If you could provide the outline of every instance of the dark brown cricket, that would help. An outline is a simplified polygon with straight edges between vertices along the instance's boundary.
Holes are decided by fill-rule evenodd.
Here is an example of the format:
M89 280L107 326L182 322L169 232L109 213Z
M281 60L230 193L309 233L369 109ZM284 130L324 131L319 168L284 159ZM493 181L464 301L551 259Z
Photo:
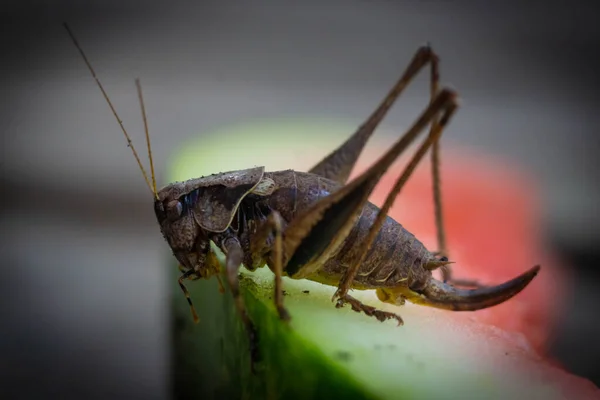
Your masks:
M285 320L290 318L283 301L282 278L307 279L338 287L333 297L338 308L348 303L353 309L383 321L391 318L402 324L400 316L363 304L348 294L350 289L374 289L382 302L401 305L407 300L418 304L456 311L473 311L503 303L524 289L540 270L538 265L510 281L493 287L485 287L473 282L459 282L452 279L445 244L439 178L439 138L457 107L456 94L450 89L438 90L438 58L428 45L420 48L399 80L371 115L347 141L307 172L288 170L267 173L263 167L227 172L170 184L157 192L155 182L144 108L139 81L138 89L146 130L152 180L151 184L127 133L77 41L66 27L115 115L154 196L154 209L163 235L180 264L181 275L179 283L189 302L194 320L198 319L184 281L219 276L221 267L209 243L215 243L226 255L225 273L238 309L253 342L256 337L253 325L247 314L239 291L238 272L241 264L251 271L267 265L275 275L274 301L280 317ZM431 102L410 129L370 168L349 183L349 175L367 141L403 90L426 64L431 64ZM435 252L429 251L418 239L387 214L399 192L431 146L432 152L435 209L439 249ZM411 159L380 208L368 202L368 198L384 173L427 126L431 126L428 135ZM431 271L442 267L443 282L434 278ZM461 284L475 289L459 288Z

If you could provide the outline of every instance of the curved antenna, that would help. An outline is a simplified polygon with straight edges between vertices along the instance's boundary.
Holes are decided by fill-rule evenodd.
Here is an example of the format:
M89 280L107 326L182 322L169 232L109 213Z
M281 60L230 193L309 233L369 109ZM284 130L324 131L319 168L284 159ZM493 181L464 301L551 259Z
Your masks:
M141 110L144 126L149 159L151 176L152 180L152 188L156 198L158 198L154 168L149 132L146 113L143 97L141 84L139 77L135 81L137 89Z
M67 31L73 42L83 58L88 68L96 82L116 119L127 141L127 144L131 149L145 180L147 185L153 194L154 197L158 198L158 194L151 184L147 174L129 136L123 124L103 87L96 75L90 63L67 23L63 23L63 25Z

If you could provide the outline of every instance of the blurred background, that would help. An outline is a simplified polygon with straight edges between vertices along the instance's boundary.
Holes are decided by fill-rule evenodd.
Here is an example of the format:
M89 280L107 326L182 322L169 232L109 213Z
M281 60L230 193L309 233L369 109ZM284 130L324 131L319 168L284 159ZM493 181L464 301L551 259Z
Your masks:
M593 306L600 304L600 274L595 261L600 257L598 129L599 33L596 10L582 2L501 2L446 0L418 1L403 0L201 1L187 4L132 1L39 1L3 2L1 37L2 130L1 213L1 369L12 398L47 395L82 396L89 398L168 398L169 273L163 266L169 251L158 231L146 187L105 102L60 23L68 20L142 153L143 128L133 78L142 78L159 182L166 183L165 168L172 154L186 140L227 125L269 118L336 118L357 127L388 90L420 45L430 42L441 57L442 82L458 89L463 105L443 140L476 147L524 165L536 178L541 189L544 239L574 272L577 290L564 300L567 312L556 334L551 353L572 372L600 382L597 310ZM422 74L385 121L386 132L396 132L412 121L428 100L427 74Z

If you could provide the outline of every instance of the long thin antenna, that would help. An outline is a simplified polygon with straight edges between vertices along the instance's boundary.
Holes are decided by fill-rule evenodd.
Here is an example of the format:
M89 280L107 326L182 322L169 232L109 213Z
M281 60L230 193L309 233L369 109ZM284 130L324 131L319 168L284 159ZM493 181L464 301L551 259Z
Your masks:
M137 89L144 125L148 154L150 165L150 170L151 174L153 191L158 200L158 195L156 186L156 182L152 155L150 138L145 107L143 99L142 86L138 77L135 82L136 82Z
M76 47L83 58L88 68L96 82L116 119L127 141L127 144L131 149L146 182L154 197L158 197L156 192L151 184L147 174L134 147L132 142L125 128L102 85L96 75L90 63L67 23L63 23L64 26Z

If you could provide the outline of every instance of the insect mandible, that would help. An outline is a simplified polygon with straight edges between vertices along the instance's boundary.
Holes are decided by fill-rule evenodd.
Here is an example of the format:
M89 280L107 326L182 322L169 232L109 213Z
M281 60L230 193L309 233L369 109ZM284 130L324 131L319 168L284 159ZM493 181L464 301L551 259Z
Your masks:
M184 281L219 276L221 266L211 246L212 241L225 255L225 274L237 308L252 340L256 339L254 326L248 316L239 290L238 271L243 264L250 272L266 265L274 272L274 302L280 317L285 321L290 318L283 301L282 277L311 280L337 287L332 299L338 308L348 304L355 310L384 321L390 318L404 324L400 316L362 303L348 294L350 289L374 289L381 302L402 305L407 300L413 303L455 311L473 311L494 306L510 299L526 287L541 269L537 265L514 279L496 286L486 287L474 282L462 282L452 278L444 234L439 176L439 138L458 106L456 93L448 88L439 89L438 57L429 46L420 47L400 78L375 110L350 138L306 173L292 170L268 172L262 167L220 173L170 184L157 191L146 118L140 83L136 81L145 127L151 174L150 181L130 138L78 42L65 23L66 28L120 125L154 198L154 210L162 233L179 263L182 274L178 282L188 301L194 321L199 320ZM350 173L369 138L410 81L430 64L431 102L405 134L371 167L348 183ZM399 223L386 214L416 167L431 148L433 187L438 245L438 251L430 251ZM388 194L381 209L367 201L381 177L428 125L429 132ZM435 279L431 271L442 269L443 281Z

